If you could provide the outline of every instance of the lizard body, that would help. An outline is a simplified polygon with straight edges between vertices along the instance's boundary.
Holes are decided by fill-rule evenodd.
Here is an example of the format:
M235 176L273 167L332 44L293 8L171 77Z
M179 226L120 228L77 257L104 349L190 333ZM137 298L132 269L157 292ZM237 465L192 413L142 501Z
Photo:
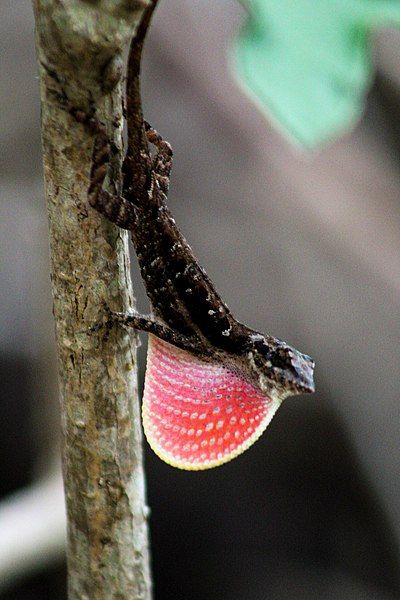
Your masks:
M272 336L260 333L237 321L219 295L180 231L166 204L172 163L172 148L153 128L143 121L140 108L137 60L137 48L133 42L129 60L127 88L127 102L128 146L122 170L122 195L112 195L102 187L112 159L112 149L104 127L78 112L77 116L86 125L91 125L95 134L91 179L88 195L89 204L119 226L130 231L148 297L151 303L152 315L110 313L109 324L118 322L150 333L148 361L143 406L143 415L146 436L156 453L168 463L183 469L205 469L224 463L241 453L260 436L285 397L314 390L312 359ZM149 154L148 142L156 147L154 155Z

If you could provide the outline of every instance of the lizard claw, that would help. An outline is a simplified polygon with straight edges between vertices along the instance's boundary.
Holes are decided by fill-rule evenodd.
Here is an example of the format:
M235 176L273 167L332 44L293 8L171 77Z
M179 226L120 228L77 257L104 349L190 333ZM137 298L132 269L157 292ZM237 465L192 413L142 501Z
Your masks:
M102 300L100 304L102 309L105 316L105 319L96 323L90 327L87 331L89 334L97 332L104 328L105 330L105 337L107 338L109 334L110 330L111 330L115 323L115 318L113 318L113 313L108 305L105 300Z

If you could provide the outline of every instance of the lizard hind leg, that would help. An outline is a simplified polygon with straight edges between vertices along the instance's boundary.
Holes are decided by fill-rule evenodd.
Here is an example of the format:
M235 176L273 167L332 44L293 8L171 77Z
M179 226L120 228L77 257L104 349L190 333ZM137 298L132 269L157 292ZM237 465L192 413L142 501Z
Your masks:
M136 213L134 204L122 196L111 193L103 189L104 182L110 165L112 152L111 144L104 128L99 130L96 136L93 149L92 160L92 166L90 176L90 185L88 191L88 201L90 206L105 216L112 222L122 228L130 230L134 224L136 219Z
M161 136L148 122L144 121L144 124L148 142L155 146L157 150L154 157L152 166L154 174L155 174L159 183L161 191L167 196L168 192L170 175L172 164L173 153L171 145L165 140Z
M123 229L131 230L136 221L136 210L134 205L123 197L112 194L102 189L88 195L89 205L105 216L110 221Z
M116 150L107 133L106 126L96 118L93 105L88 111L75 107L68 99L65 93L56 95L63 109L73 116L75 120L86 128L94 137L94 142L92 156L92 163L90 175L90 184L88 190L88 201L91 207L95 209L121 228L130 230L136 221L136 210L134 204L123 197L109 192L103 189L104 184L107 174L111 172L110 178L113 179L112 172L116 169L112 159L116 156Z

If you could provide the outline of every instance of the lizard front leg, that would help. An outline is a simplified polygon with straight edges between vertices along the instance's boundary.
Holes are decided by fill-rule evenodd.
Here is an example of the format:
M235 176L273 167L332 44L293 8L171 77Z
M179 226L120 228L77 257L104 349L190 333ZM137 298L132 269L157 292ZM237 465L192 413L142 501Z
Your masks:
M204 356L206 353L206 349L197 336L193 335L191 336L185 335L169 327L160 321L148 315L141 315L135 312L125 313L112 311L105 306L108 317L106 322L94 327L103 327L110 328L116 324L149 333L166 342L194 354Z

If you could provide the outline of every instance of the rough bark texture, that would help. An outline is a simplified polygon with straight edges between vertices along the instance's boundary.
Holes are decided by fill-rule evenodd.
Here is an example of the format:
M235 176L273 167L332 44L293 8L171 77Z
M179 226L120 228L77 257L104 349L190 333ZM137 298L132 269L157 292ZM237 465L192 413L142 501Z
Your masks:
M101 121L108 124L109 134L115 143L117 163L121 156L121 53L127 41L134 35L148 2L105 0L33 0L37 33L37 51L40 69L45 188L50 228L51 273L58 347L62 417L64 481L68 518L68 548L69 596L71 600L118 599L141 600L151 598L149 569L144 476L142 464L140 417L137 399L135 337L120 328L115 328L105 340L104 331L88 334L88 330L101 316L101 301L105 300L112 309L125 310L133 307L126 234L88 207L87 194L93 139L90 133L68 112L68 105L85 110L95 107Z

